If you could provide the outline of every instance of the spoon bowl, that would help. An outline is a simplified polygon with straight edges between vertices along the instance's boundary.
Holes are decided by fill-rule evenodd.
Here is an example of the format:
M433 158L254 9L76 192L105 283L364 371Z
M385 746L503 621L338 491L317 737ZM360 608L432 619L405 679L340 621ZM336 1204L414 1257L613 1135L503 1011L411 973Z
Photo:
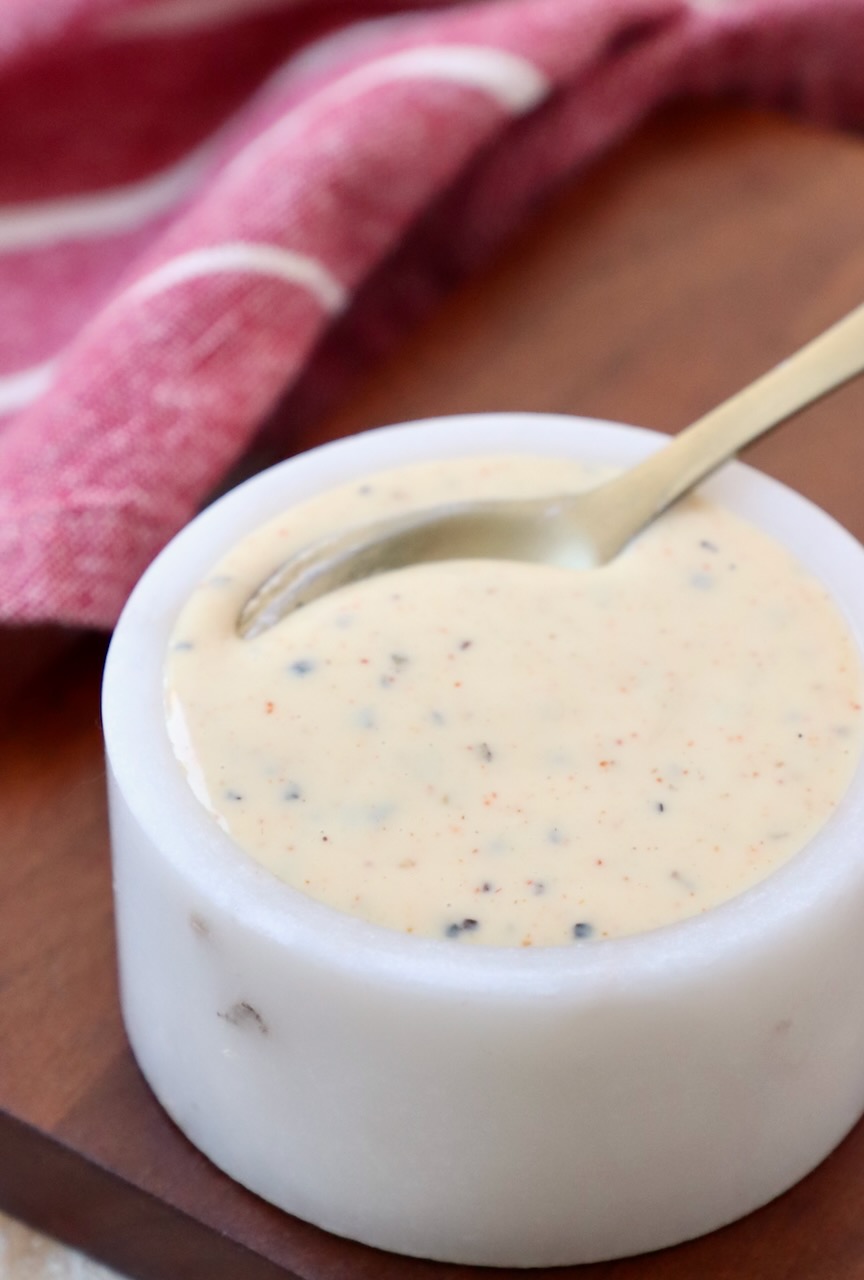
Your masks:
M591 568L603 561L602 548L590 537L591 523L585 516L598 491L593 490L581 495L561 495L529 500L500 500L450 504L402 517L344 530L309 544L263 583L245 605L238 628L243 636L250 639L278 623L285 614L350 583L408 565L464 558L556 563L569 568Z

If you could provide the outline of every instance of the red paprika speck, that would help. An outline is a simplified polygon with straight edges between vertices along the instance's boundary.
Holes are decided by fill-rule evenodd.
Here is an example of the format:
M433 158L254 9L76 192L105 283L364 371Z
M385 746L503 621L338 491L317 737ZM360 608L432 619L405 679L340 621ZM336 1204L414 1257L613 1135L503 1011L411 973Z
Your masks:
M265 705L265 712L269 715L273 714L275 707L274 703L271 701L267 701Z

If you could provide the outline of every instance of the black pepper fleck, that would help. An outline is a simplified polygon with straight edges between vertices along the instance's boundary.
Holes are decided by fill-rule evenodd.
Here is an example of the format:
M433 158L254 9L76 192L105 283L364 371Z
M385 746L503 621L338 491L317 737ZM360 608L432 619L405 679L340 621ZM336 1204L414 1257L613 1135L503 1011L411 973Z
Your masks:
M470 932L479 928L479 921L475 918L465 918L460 922L454 922L445 927L445 936L449 938L455 938L459 936L464 932Z
M594 928L590 923L584 922L577 922L573 927L573 936L577 939L583 939L590 938L594 932Z
M490 762L493 758L493 753L488 743L482 742L477 745L477 753L480 759L486 762Z
M311 658L303 658L291 663L288 669L290 673L299 677L304 677L312 673L316 668L316 664Z
M225 789L224 795L226 799L235 802L241 802L244 798L243 794L233 789Z
M287 784L282 793L283 800L290 802L299 801L304 799L302 789L296 782Z

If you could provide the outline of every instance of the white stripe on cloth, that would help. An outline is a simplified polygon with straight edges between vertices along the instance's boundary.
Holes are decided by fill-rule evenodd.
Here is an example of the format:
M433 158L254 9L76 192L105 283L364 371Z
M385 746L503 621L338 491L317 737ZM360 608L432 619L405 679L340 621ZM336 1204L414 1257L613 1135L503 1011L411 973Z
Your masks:
M350 69L338 78L329 82L294 109L314 108L322 102L352 97L374 87L394 81L432 79L448 81L486 92L508 110L518 115L533 108L549 93L550 85L543 72L527 59L507 51L484 45L452 43L431 43L387 54ZM271 128L292 118L289 114ZM305 50L297 58L304 59Z
M254 171L262 162L272 144L283 142L319 108L349 100L371 89L393 82L429 79L454 83L486 93L515 116L529 111L547 96L551 86L543 72L529 61L517 55L487 46L455 44L431 44L396 52L361 65L325 85L286 113L254 138L225 168L236 176L247 170Z
M0 252L12 252L53 243L96 238L133 229L155 216L172 208L198 181L212 154L211 142L196 149L174 165L143 180L91 194L4 206L0 206Z
M52 382L54 374L55 361L49 361L14 373L0 375L0 416L4 416L26 406L48 389Z
M319 98L332 89L336 94L361 92L370 87L394 80L431 78L449 81L486 92L506 109L516 114L524 113L538 104L549 92L549 82L539 68L521 56L488 45L455 44L431 44L399 51L366 64L349 73L323 91Z
M348 296L346 290L317 259L267 244L244 242L229 242L188 252L166 262L134 283L112 300L112 305L122 304L125 299L153 296L190 280L225 272L260 274L306 289L328 313L336 313L344 307ZM28 405L51 386L56 361L48 361L31 368L0 376L0 418Z
M149 297L190 280L224 272L249 273L267 276L300 286L313 295L326 311L334 313L342 309L347 301L347 293L341 284L320 261L314 258L269 244L237 241L192 250L167 261L134 283L114 300L117 304L130 297Z

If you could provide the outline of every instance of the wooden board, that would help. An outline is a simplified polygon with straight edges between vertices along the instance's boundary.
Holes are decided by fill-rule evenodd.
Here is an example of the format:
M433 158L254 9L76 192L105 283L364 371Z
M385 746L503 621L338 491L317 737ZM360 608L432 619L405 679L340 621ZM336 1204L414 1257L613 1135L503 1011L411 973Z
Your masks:
M864 148L857 142L731 109L694 112L680 109L661 116L588 176L567 187L494 266L460 290L355 392L339 414L303 422L303 445L379 423L452 411L518 408L575 412L675 429L803 342L864 297ZM0 739L0 1202L7 1210L133 1275L154 1280L242 1278L246 1280L456 1280L472 1270L407 1260L342 1241L273 1210L217 1172L170 1124L141 1080L123 1035L116 993L98 696L103 643L90 640L67 652L5 711ZM644 1258L556 1273L591 1280L853 1279L864 1275L864 1128L862 1124L816 1172L764 1210L707 1238ZM864 384L847 389L751 451L758 465L804 490L863 538ZM29 643L18 638L0 647L0 663L13 683Z

